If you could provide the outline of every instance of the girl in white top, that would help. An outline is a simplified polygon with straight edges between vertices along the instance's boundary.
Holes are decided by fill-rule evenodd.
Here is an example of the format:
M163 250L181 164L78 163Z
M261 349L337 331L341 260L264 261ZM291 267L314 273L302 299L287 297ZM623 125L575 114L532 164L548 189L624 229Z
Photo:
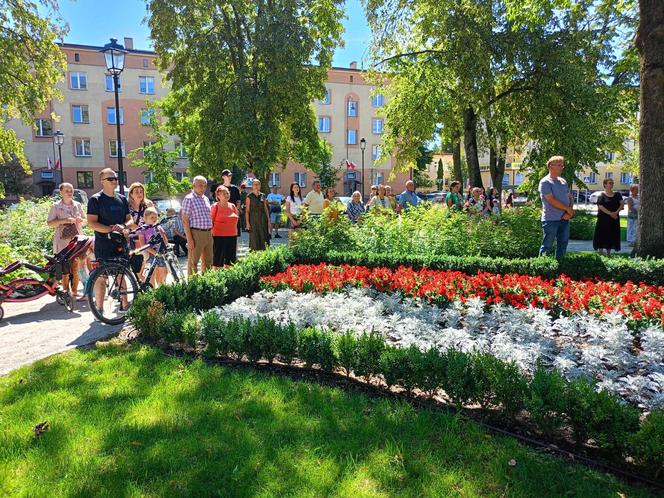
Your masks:
M289 222L289 242L293 231L301 229L301 216L304 200L301 193L301 188L297 182L293 182L290 186L290 192L285 202L286 212Z
M386 195L386 191L385 186L381 184L377 187L379 192L370 200L369 205L370 209L378 208L387 209L391 208L390 201Z

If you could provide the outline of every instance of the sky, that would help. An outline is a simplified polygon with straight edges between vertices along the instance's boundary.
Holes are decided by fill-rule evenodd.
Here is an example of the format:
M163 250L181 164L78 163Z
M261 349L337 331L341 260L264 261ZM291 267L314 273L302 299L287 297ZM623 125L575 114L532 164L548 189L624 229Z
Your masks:
M93 0L60 0L60 13L69 26L69 33L65 38L64 42L100 46L108 42L111 37L117 38L121 44L124 37L134 38L134 48L139 49L151 50L152 46L149 37L149 29L144 20L147 13L145 0L115 0L110 3ZM362 67L362 60L366 57L370 40L370 31L359 0L346 0L346 18L343 23L345 30L344 36L345 47L336 50L332 65L340 67L348 67L352 61L358 61L358 67Z

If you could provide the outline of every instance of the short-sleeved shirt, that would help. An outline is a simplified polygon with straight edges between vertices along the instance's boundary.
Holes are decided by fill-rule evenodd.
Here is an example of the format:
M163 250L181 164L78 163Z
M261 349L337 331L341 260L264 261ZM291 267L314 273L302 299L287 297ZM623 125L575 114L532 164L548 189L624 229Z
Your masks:
M324 208L323 207L324 196L323 196L322 192L316 192L315 190L311 190L306 196L304 200L304 204L308 205L309 213L316 215L322 214Z
M91 196L88 204L87 215L97 215L97 221L103 225L110 226L120 224L125 224L130 212L129 205L126 197L117 193L112 197L107 195L102 191ZM117 255L117 247L115 243L111 241L108 234L95 231L95 243L94 250L96 259L107 259Z
M183 198L181 213L188 216L190 228L207 230L212 228L212 222L210 212L210 203L208 198L204 195L199 195L192 191L192 192Z
M387 209L391 207L390 204L389 198L385 196L381 200L380 196L376 195L378 196L373 197L370 202L369 204L369 208L380 208Z
M222 207L216 202L211 208L211 215L213 223L212 234L214 236L229 237L238 235L237 226L238 228L239 214L236 205L229 202L226 207Z
M241 194L239 188L233 184L232 184L226 188L229 190L230 195L229 202L236 205L236 207L241 200Z
M463 205L462 198L462 194L460 193L448 192L445 197L445 203L449 208L449 201L452 200L452 205L449 209L461 209Z
M539 182L539 188L538 188L541 198L543 207L541 221L560 221L566 211L553 207L545 198L547 194L553 194L554 198L564 205L569 205L569 189L566 181L560 177L555 180L548 175Z
M416 206L420 203L420 199L417 195L415 191L409 192L408 190L404 190L400 196L399 201L399 205L403 208L407 210L409 207L409 205Z
M83 208L79 202L72 200L72 204L65 204L62 199L52 205L49 211L47 221L51 221L69 218L84 218L84 213ZM58 253L65 248L73 237L64 238L65 225L58 225L55 229L53 244L53 249L54 253ZM81 236L83 233L80 224L75 225L77 233Z
M271 212L277 212L277 213L281 212L281 204L284 199L284 195L277 193L269 193L267 196L267 200L270 204L270 208ZM272 203L277 203L277 206L272 205Z
M298 216L301 214L304 201L301 196L297 196L293 199L290 195L286 198L286 203L288 204L290 211L291 216Z

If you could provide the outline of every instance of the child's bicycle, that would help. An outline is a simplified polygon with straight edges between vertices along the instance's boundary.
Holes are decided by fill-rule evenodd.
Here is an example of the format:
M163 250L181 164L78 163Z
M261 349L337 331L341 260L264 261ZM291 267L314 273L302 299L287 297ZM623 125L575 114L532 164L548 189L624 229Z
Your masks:
M35 300L47 295L55 296L57 303L64 306L67 311L73 311L74 303L71 294L62 288L59 283L63 275L71 274L70 262L74 259L86 254L92 242L91 238L79 235L72 239L64 249L53 256L46 256L47 262L44 266L40 266L25 262L15 261L0 269L0 276L12 274L22 268L30 270L39 276L17 278L6 284L0 283L0 321L4 316L4 311L1 305L5 302L26 302Z
M108 324L119 324L125 322L125 315L135 297L138 293L152 288L150 280L158 264L158 258L162 258L175 282L183 281L185 277L176 257L173 253L171 245L165 244L158 230L144 246L131 250L129 240L144 228L141 227L130 232L129 238L118 232L110 232L109 237L117 246L117 257L101 261L91 273L86 284L86 293L91 311L98 320ZM131 256L149 249L156 250L157 254L148 266L145 278L143 282L132 268ZM166 217L161 219L155 226L163 224L170 218Z

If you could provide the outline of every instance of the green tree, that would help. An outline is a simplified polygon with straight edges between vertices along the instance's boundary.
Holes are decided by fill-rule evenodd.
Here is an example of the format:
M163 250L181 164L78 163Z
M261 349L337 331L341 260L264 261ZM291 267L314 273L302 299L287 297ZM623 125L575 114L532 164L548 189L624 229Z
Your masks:
M512 1L467 0L462 2L451 0L369 0L367 6L368 18L374 34L372 56L396 95L387 101L387 121L385 141L399 158L414 154L419 140L428 140L441 129L451 137L462 135L470 185L481 185L478 151L487 150L490 157L490 170L494 185L500 189L508 147L534 143L525 164L535 171L532 178L539 176L548 155L563 154L568 158L566 175L573 180L576 172L601 160L606 151L619 150L624 134L621 124L630 113L624 80L607 78L615 65L612 47L623 34L619 29L623 4L603 0L577 1L570 10L552 9L534 14L524 7L528 14L517 23L509 17Z
M428 175L428 168L433 160L433 151L425 145L421 145L418 149L418 153L413 170L413 178L416 188L424 187L429 188L433 187L434 183Z
M0 178L5 194L20 196L28 194L32 191L32 183L27 181L31 175L31 167L24 168L21 161L17 157L13 157L10 161L0 164Z
M317 175L322 187L335 187L338 180L339 168L333 166L331 161L332 157L332 149L330 145L327 141L324 141L319 151L319 155L317 159L312 159L308 162L312 167L312 169Z
M4 124L0 130L0 163L17 162L26 172L30 171L23 149L23 141L18 139L14 131L6 127L4 123L13 118L19 118L27 125L34 126L34 116L42 111L52 99L61 96L56 87L57 82L63 79L66 66L66 58L56 43L57 39L63 37L66 32L66 27L57 14L58 5L56 0L20 1L0 0L0 120ZM42 17L38 14L39 3L46 8L47 15ZM4 186L0 183L0 199L4 196Z
M340 43L342 11L340 0L150 0L148 4L151 33L160 68L165 71L172 88L164 107L173 130L187 144L193 171L218 176L222 169L234 165L251 170L266 186L269 173L292 158L310 167L324 145L318 136L313 101L324 96L327 73L334 50Z
M443 158L439 158L437 165L437 179L436 181L438 190L442 190L444 181L444 165L442 159Z
M159 111L158 104L147 102L147 110L150 118L148 135L150 139L149 144L130 152L128 157L132 162L132 167L140 168L147 172L151 173L151 179L146 186L146 194L154 197L157 193L170 197L191 188L191 182L186 177L179 181L175 178L175 170L179 157L175 144L171 139L164 126Z

